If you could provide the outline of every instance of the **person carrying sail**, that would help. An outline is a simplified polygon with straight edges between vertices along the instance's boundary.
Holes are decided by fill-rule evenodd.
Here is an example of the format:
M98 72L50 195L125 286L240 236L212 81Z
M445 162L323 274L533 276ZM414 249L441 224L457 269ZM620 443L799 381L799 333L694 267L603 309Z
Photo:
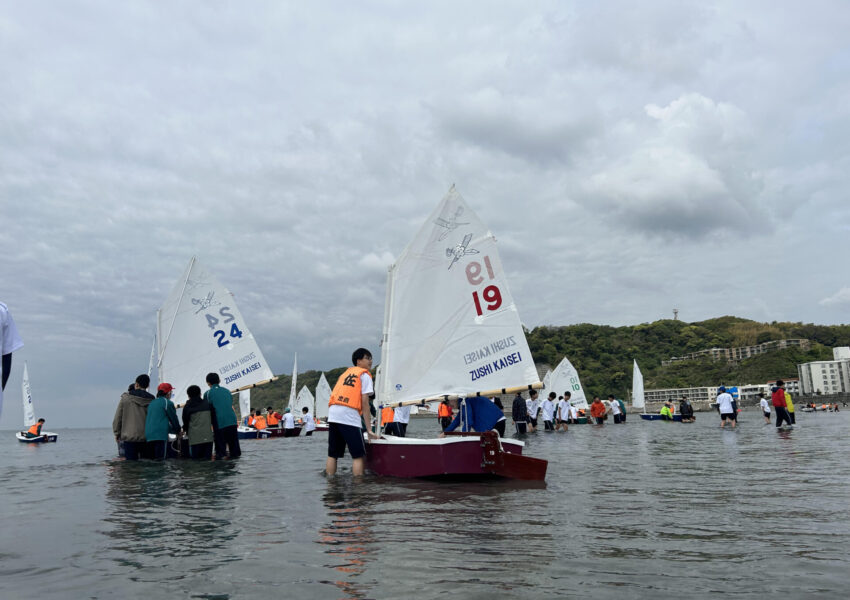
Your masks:
M470 431L483 432L495 430L499 433L500 437L504 437L506 421L504 414L495 404L485 397L473 396L464 399L450 398L449 403L452 409L458 411L452 422L439 437L446 437L446 433L454 431L458 426L462 425L461 431L466 432Z
M39 418L37 423L33 425L29 428L25 434L28 439L36 438L41 436L42 427L45 422L45 418Z
M333 476L336 472L338 460L344 456L346 446L353 459L352 472L356 477L365 473L365 461L366 447L361 427L364 411L374 390L371 374L372 358L371 352L364 348L359 348L352 353L352 366L342 373L333 389L329 402L328 420L328 454L326 462L326 473Z

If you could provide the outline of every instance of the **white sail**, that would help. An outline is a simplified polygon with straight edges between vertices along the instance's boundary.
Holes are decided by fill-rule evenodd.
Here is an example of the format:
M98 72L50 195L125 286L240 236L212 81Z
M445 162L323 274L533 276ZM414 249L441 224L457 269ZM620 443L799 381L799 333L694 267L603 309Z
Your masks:
M293 406L291 408L293 415L297 420L302 414L302 409L306 407L308 411L312 411L315 400L313 395L306 386L303 386L298 393Z
M555 392L558 396L562 396L567 391L571 392L570 400L572 405L578 409L588 409L588 403L577 370L565 356L552 373L550 380L551 390Z
M28 373L27 363L25 362L23 374L22 389L24 424L25 428L29 428L36 423L33 403Z
M297 374L297 353L295 353L293 368L292 372L291 387L289 401L288 405L293 411L296 402L297 394L296 396Z
M548 393L552 392L551 385L551 381L552 371L550 368L545 374L542 381L543 385L542 394L548 398Z
M158 367L159 382L169 382L175 389L173 400L179 404L185 401L185 390L190 385L198 385L205 389L205 376L211 372L219 373L222 387L236 389L272 379L274 376L238 308L231 293L193 257L186 270L169 295L157 315Z
M239 391L239 401L240 417L240 421L246 417L250 415L251 407L250 393L250 389L249 389Z
M645 408L644 387L643 377L636 361L634 359L633 372L632 397L632 407L643 409Z
M327 419L328 414L329 402L332 390L326 378L324 372L321 375L315 391L315 418L324 420Z
M451 394L464 395L484 391L539 383L538 376L497 250L495 237L452 187L389 271L382 345L382 371L379 401L384 404Z
M156 361L156 334L154 334L152 342L152 346L149 361L149 366L147 374L149 378L152 376L154 365Z

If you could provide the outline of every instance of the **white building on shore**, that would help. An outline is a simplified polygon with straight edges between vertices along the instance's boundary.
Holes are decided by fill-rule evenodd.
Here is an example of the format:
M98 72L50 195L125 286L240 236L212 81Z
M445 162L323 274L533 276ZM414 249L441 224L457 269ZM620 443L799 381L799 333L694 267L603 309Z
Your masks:
M833 349L834 361L816 361L797 365L798 369L801 391L804 396L827 394L850 393L850 347L839 347Z

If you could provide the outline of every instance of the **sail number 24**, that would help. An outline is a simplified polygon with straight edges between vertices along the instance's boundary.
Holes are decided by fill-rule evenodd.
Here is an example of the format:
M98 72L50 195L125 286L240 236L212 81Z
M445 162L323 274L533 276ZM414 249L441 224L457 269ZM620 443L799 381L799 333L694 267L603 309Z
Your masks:
M483 315L481 299L485 302L487 311L496 311L502 306L502 295L497 285L487 285L481 292L480 298L478 289L472 292L473 299L477 315L479 316ZM473 286L477 286L485 282L485 278L482 272L482 264L476 261L470 261L466 267L466 274L468 282ZM491 280L495 279L495 275L490 260L489 256L483 256L483 262L487 277Z
M207 312L205 315L209 327L214 330L213 335L217 342L218 347L222 347L227 345L231 342L225 339L226 335L225 329L216 329L219 323L219 319ZM230 307L224 306L219 309L219 315L224 319L223 324L225 325L235 320L235 318L230 311ZM242 338L242 333L235 322L230 327L230 338Z

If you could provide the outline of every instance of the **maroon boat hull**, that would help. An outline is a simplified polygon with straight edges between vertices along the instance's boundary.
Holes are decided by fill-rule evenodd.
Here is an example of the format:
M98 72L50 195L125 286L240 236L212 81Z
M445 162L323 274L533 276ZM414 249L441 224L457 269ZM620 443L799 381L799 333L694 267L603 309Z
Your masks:
M544 480L548 461L522 456L523 443L514 440L500 439L494 431L482 434L476 433L437 439L397 438L390 436L380 440L374 440L367 445L367 469L378 475L407 478L471 476L491 476L530 480Z

